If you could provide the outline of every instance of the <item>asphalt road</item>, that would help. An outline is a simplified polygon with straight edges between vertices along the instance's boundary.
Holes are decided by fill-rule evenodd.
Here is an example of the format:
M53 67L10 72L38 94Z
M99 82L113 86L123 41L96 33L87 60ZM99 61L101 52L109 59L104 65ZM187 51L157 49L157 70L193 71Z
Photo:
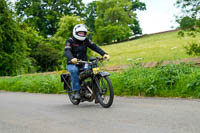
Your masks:
M66 95L51 95L22 93L0 92L0 133L200 133L200 99L195 99L191 100L183 99L154 98L143 98L133 97L129 98L115 97L113 106L107 109L103 108L98 104L84 102L77 106L71 104Z

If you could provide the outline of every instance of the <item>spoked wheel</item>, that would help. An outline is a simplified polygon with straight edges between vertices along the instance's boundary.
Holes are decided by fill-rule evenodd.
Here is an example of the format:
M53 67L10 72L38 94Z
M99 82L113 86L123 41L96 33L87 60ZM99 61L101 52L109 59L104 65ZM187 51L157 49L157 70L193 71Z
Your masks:
M99 102L100 103L102 107L107 108L108 108L112 105L114 97L114 94L112 84L108 76L104 77L100 77L98 80L98 85L97 85L99 90L98 91L97 95Z
M67 87L68 93L69 98L72 103L72 104L77 105L79 105L80 101L79 99L75 99L73 98L74 96L74 91L73 93L72 88L71 81L68 81L68 83L70 83L68 88L66 84L63 85L66 87Z

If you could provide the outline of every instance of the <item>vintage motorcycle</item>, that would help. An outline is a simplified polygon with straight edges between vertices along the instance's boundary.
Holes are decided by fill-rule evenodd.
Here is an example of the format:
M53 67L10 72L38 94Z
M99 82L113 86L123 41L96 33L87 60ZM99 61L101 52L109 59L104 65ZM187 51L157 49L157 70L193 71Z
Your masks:
M79 69L79 80L81 88L80 91L81 98L79 99L75 99L74 96L74 92L72 91L72 87L71 78L70 74L61 74L61 82L64 82L64 88L68 94L70 100L74 105L78 105L81 101L82 102L86 101L91 102L95 100L95 103L100 103L101 106L105 108L109 108L112 105L114 97L113 87L109 77L110 75L108 72L100 71L99 63L101 63L105 60L103 58L95 57L97 58L91 57L90 56L89 61L83 61L79 60L77 65L83 65L84 67L83 69Z

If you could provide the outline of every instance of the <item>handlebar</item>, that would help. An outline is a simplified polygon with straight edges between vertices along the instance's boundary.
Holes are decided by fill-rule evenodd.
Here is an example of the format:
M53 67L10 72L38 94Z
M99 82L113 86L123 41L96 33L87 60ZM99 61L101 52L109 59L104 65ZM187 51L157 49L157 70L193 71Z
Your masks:
M85 61L79 60L78 60L77 64L92 64L92 62Z
M78 62L76 63L80 64L78 63L83 64L93 64L94 61L98 62L101 61L101 62L105 60L107 59L105 59L102 57L103 58L98 57L97 56L95 60L90 62L91 61L86 61L78 60Z
M98 61L102 62L107 59L102 57L100 58L101 57L96 57L95 60L90 62L91 61L88 61L78 60L77 64L93 64L95 62L93 61L100 62ZM71 61L68 63L73 63Z

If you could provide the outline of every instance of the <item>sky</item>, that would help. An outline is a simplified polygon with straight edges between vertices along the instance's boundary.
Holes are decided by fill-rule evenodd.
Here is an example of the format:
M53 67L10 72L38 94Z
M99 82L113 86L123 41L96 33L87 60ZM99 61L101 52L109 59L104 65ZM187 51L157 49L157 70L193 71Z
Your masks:
M175 28L179 25L175 22L175 15L181 14L180 13L180 9L177 9L174 5L174 3L177 1L175 0L141 0L141 2L145 2L147 10L145 11L141 11L137 12L138 20L139 18L140 25L143 31L143 34L153 33L165 31L170 30ZM174 28L172 28L173 26Z
M177 15L180 11L174 6L174 3L178 0L140 0L140 1L145 3L146 5L147 10L145 11L138 11L136 12L140 23L141 29L142 27L143 34L147 34L171 30L175 28L178 26L175 22L175 16L173 15ZM95 0L84 0L82 1L86 4L91 2ZM15 0L10 0L13 1L17 1ZM172 28L173 26L174 28Z

